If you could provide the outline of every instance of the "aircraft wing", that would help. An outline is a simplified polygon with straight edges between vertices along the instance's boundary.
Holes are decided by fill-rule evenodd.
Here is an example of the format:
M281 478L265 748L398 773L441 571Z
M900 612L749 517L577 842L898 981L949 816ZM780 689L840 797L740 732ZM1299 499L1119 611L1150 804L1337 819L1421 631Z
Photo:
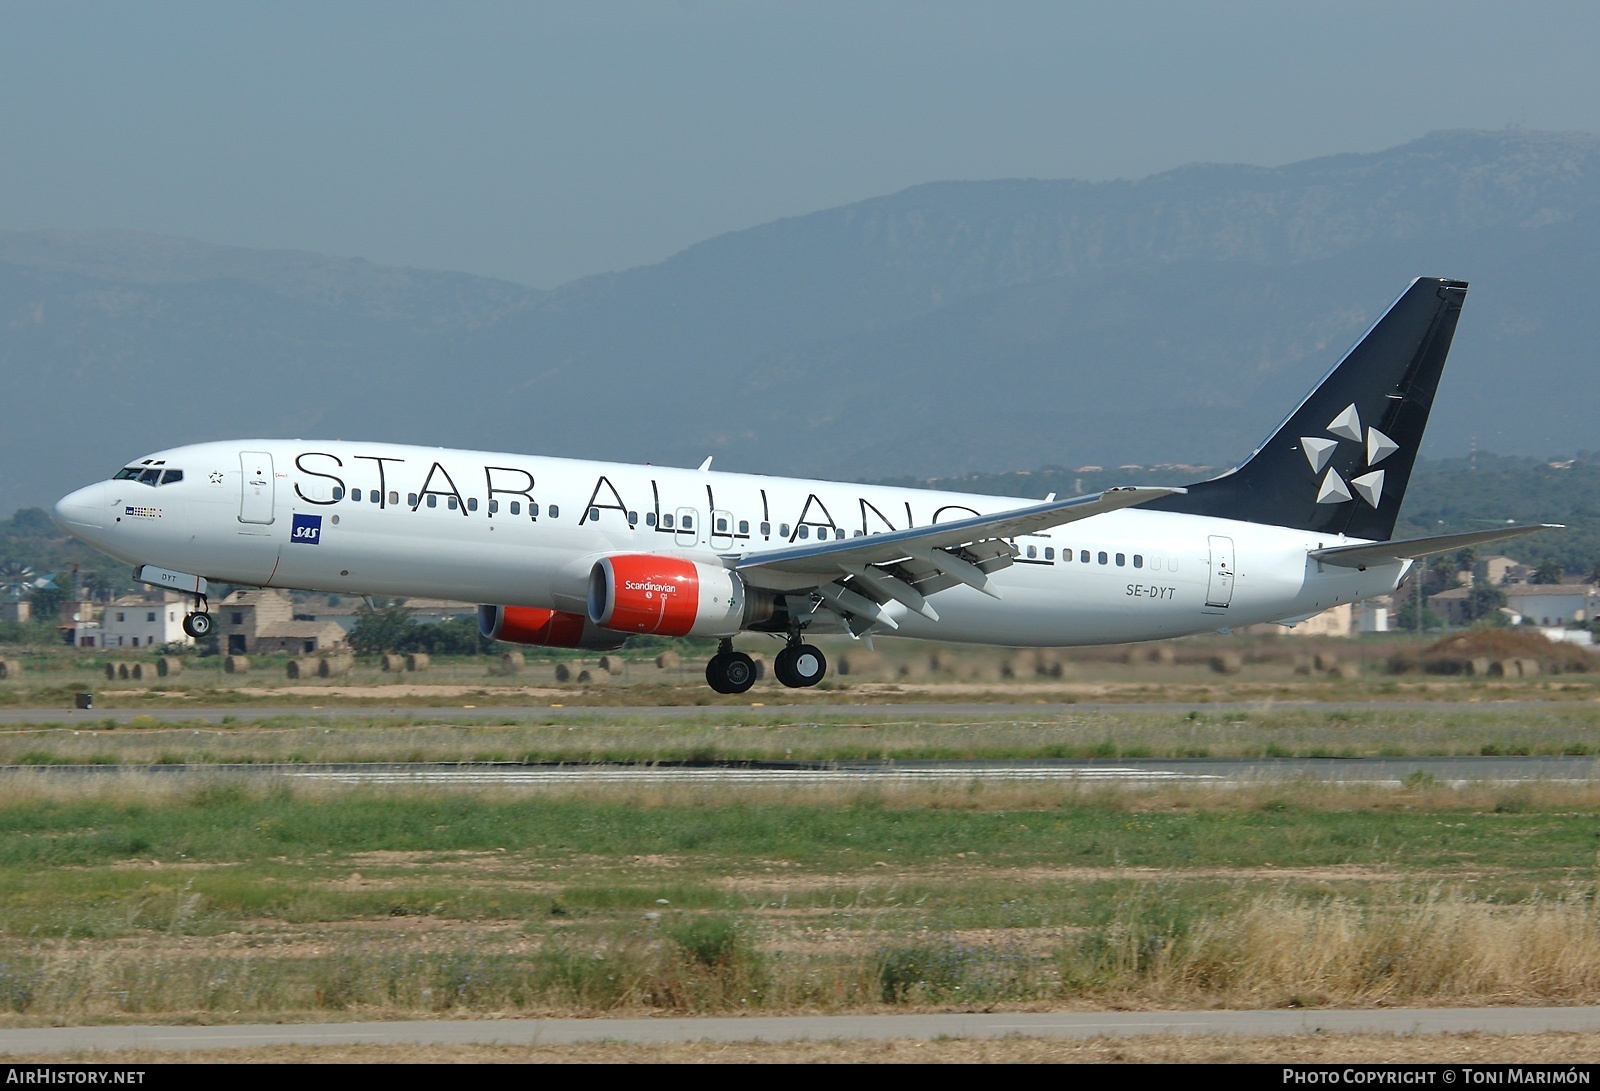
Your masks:
M1124 487L1064 501L1050 501L993 514L885 533L759 552L738 558L734 567L749 585L782 592L812 591L857 634L873 626L899 627L883 607L893 600L931 620L939 619L927 597L956 585L967 585L997 598L999 593L989 585L988 575L1011 564L1016 550L1007 539L1147 502L1157 497L1183 493L1182 488Z
M1371 566L1451 552L1483 544L1546 530L1565 529L1561 524L1539 524L1499 528L1492 530L1381 542L1330 547L1309 551L1308 556L1324 564L1361 569Z

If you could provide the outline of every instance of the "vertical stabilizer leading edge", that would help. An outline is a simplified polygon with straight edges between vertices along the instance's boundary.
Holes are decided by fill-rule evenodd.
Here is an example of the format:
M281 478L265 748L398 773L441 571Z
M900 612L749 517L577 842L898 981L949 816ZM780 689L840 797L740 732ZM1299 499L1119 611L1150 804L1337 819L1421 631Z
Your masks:
M1224 475L1189 486L1187 494L1151 500L1144 508L1226 518L1378 541L1391 537L1467 290L1466 281L1419 277L1248 460Z

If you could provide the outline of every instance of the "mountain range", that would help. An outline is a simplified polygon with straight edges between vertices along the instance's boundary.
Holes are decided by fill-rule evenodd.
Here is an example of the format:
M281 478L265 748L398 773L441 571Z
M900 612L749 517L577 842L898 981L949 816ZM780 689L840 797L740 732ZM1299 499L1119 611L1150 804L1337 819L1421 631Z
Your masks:
M1476 446L1510 455L1554 455L1589 447L1600 391L1593 355L1600 319L1585 287L1600 246L1600 136L1513 130L1437 133L1383 152L1332 156L1276 168L1200 164L1133 181L941 182L716 237L652 266L582 279L549 292L459 273L381 267L359 259L238 248L122 231L0 232L1 511L43 503L157 447L227 437L362 438L685 465L715 454L720 469L862 479L945 476L1057 465L1229 465L1244 457L1416 275L1449 276L1473 282L1423 453L1447 457Z

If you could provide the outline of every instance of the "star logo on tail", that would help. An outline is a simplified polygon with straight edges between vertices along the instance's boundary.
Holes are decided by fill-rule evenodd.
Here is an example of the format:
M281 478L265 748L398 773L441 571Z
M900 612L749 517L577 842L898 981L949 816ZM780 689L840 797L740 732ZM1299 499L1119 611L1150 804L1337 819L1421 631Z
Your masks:
M1385 471L1374 467L1399 449L1399 444L1377 429L1369 426L1365 429L1365 451L1367 471L1346 481L1329 464L1341 440L1363 442L1363 428L1357 408L1352 402L1327 424L1327 431L1333 438L1301 436L1299 441L1314 474L1323 474L1315 502L1319 504L1334 504L1352 501L1357 495L1371 507L1377 508L1381 503Z

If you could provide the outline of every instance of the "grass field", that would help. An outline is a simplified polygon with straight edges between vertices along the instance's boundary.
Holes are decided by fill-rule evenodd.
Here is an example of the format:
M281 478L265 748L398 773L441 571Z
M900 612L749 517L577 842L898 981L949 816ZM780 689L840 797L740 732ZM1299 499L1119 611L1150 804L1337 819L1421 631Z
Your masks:
M347 761L674 761L1600 754L1600 674L1452 675L1387 670L1400 645L1351 643L1315 658L1298 641L1185 641L1171 657L1109 649L1073 656L991 651L949 660L917 646L892 654L830 649L836 661L859 657L825 689L798 695L767 682L741 699L711 698L692 664L664 670L639 660L588 684L556 683L551 662L502 676L480 659L441 664L426 675L386 675L366 665L341 678L294 684L259 661L248 675L225 675L205 660L166 680L106 683L94 664L52 652L0 684L0 701L12 707L65 707L74 691L92 689L102 708L325 706L327 720L269 711L211 725L41 717L0 727L0 912L0 1024L540 1014L856 1011L916 1008L1564 1003L1600 1002L1600 784L1448 787L1417 776L1397 790L1269 781L1229 790L961 783L938 786L374 791L141 775L138 765ZM407 706L515 705L502 722L422 722ZM115 776L61 780L28 769L63 762L121 765ZM978 716L915 711L924 703L992 705ZM697 703L704 709L670 720L640 709Z
M437 661L425 673L384 672L377 659L363 659L337 677L289 679L284 656L252 657L248 673L225 674L223 657L183 657L181 673L161 678L151 652L86 655L68 648L0 651L23 671L0 681L0 707L71 709L77 693L92 692L100 708L243 707L310 704L333 707L491 705L703 706L732 707L771 702L809 706L848 703L1184 702L1199 705L1217 701L1494 701L1531 697L1544 701L1580 703L1600 700L1600 672L1574 669L1600 660L1571 648L1552 651L1538 676L1442 674L1392 668L1415 665L1420 643L1405 637L1317 641L1297 638L1209 636L1146 646L1057 650L951 647L885 640L875 652L842 638L819 639L833 667L828 678L813 690L787 690L768 675L745 695L717 696L704 685L703 666L710 642L686 642L676 665L660 668L648 654L621 656L610 673L593 657L526 655L524 666L507 674L497 657L466 657ZM739 639L740 647L770 658L780 644L753 634ZM140 666L141 678L106 679L106 665Z
M447 1014L883 1010L908 1006L1299 1005L1388 1003L1591 1002L1600 997L1600 913L1595 904L1600 786L1359 791L1286 783L1228 793L1087 791L1069 786L876 792L703 791L413 794L213 787L184 794L160 782L61 786L13 773L0 806L0 1010L5 1021L313 1018Z
M401 710L341 713L322 720L290 715L239 718L216 725L163 721L155 716L136 716L129 722L97 719L0 725L0 765L362 762L366 761L632 761L653 762L1100 758L1451 756L1490 754L1600 755L1599 706L1577 701L1459 704L1420 701L1381 706L1256 703L1224 710L1205 705L1154 713L1143 709L1001 706L976 715L916 714L901 708L878 713L802 707L786 710L712 707L690 718L663 719L646 712L580 714L568 708L558 718L539 706L516 711L497 722L426 722Z

